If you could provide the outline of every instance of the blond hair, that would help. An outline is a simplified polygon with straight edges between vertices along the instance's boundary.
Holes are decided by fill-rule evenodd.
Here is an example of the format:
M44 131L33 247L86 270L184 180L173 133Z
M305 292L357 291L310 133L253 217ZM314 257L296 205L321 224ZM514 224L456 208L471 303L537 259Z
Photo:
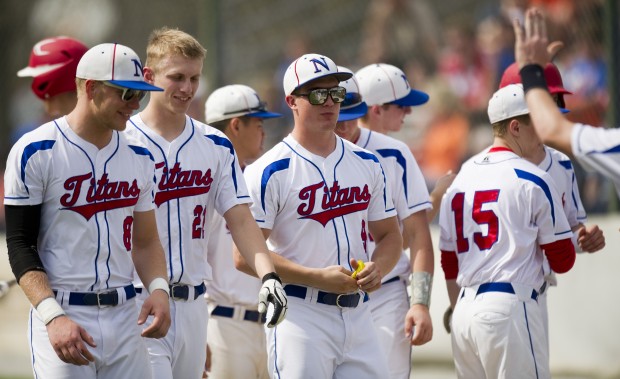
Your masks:
M180 55L189 59L197 59L204 60L206 53L206 49L192 36L176 28L163 27L153 31L150 35L147 47L147 55L145 67L156 68L160 61L171 55Z
M492 125L495 138L496 137L503 137L507 134L508 126L513 119L518 121L520 123L525 124L529 124L531 123L529 114L522 115L513 117L503 120L497 122Z

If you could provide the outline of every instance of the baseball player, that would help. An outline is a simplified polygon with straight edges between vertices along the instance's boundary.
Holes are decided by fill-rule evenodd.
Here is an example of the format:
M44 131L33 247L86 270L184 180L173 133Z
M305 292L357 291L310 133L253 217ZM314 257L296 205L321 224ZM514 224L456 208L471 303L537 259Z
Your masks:
M561 196L565 214L573 232L573 243L577 252L584 252L593 253L602 249L605 245L605 239L602 230L596 225L584 225L586 214L581 201L574 171L569 157L554 149L540 143L531 155L523 157L550 174ZM565 103L562 96L572 93L564 88L559 69L552 63L546 63L544 70L544 75L550 92L559 108L563 108ZM544 263L545 281L539 291L539 303L543 312L543 316L547 339L547 349L549 336L548 329L547 289L551 286L557 286L557 280L554 273L550 268L548 262L545 258ZM513 63L504 72L500 82L500 89L510 84L520 84L521 80L517 64ZM537 135L533 136L539 141Z
M283 85L287 104L292 111L295 123L291 134L246 169L245 174L252 200L252 212L274 252L274 262L285 283L285 290L289 298L289 312L285 321L273 329L267 329L267 342L269 373L274 378L379 378L388 372L387 362L380 349L370 313L368 294L381 286L382 274L389 272L398 260L402 245L391 197L382 168L376 156L336 136L334 132L341 103L345 100L346 90L338 84L351 77L351 73L339 72L335 63L328 57L318 54L305 54L291 63L284 74ZM376 245L372 258L366 248L370 232ZM243 269L243 262L235 261L238 267ZM357 260L366 262L363 270ZM356 277L352 277L354 271L359 268Z
M171 327L165 338L146 341L155 378L200 378L204 370L207 327L207 306L204 298L205 288L204 281L212 278L212 267L208 264L205 254L211 230L211 219L216 212L225 218L233 238L252 267L263 280L259 298L264 307L268 301L275 304L275 312L269 322L272 326L283 318L286 311L286 298L269 256L266 244L246 204L250 201L235 152L229 140L220 132L187 116L186 112L197 89L206 51L194 37L177 29L162 28L152 32L147 47L147 57L144 69L145 80L153 85L163 88L163 92L153 93L145 109L130 119L127 132L147 145L155 160L155 201L158 230L165 253L168 273L166 283L170 288ZM146 298L146 292L141 289L143 283L137 282L139 290L138 303Z
M562 209L561 199L549 174L522 158L539 148L524 99L522 85L511 84L497 91L489 101L488 114L494 133L494 143L488 151L466 162L443 198L440 211L440 240L441 260L453 309L452 322L452 347L458 378L473 378L486 377L501 378L514 377L515 373L524 378L550 378L548 352L538 291L543 283L543 252L552 270L559 273L567 272L574 264L575 254L570 226Z
M207 298L210 316L208 325L207 342L212 354L209 378L268 378L266 342L263 325L265 317L257 312L256 292L260 289L260 281L235 269L233 258L233 242L229 231L223 218L214 214L212 222L213 226L208 245L208 258L212 267L216 267L211 280L207 282ZM237 154L242 170L261 155L264 136L263 120L282 116L277 113L269 112L254 89L244 85L236 84L217 88L208 98L205 105L207 123L225 134L230 140Z
M170 326L165 260L158 236L153 208L154 166L152 155L145 147L121 132L147 91L162 90L143 81L141 62L134 51L123 45L109 43L95 46L84 54L76 68L78 102L74 110L66 116L52 121L23 136L13 147L9 155L5 180L5 207L7 219L7 242L11 269L32 305L29 322L29 340L35 377L58 378L151 378L151 370L143 337L162 338ZM136 291L133 285L134 267L150 292L139 312L135 301ZM148 328L141 328L149 315L153 316Z
M613 181L620 197L620 157L617 152L620 141L620 130L599 128L586 125L573 123L563 117L549 93L545 82L543 66L549 61L547 49L548 41L544 16L541 11L535 8L530 8L526 13L525 24L523 28L517 20L513 24L516 37L515 48L515 54L532 119L536 131L542 142L570 156L574 156L584 167L601 173Z
M81 41L68 37L60 36L41 40L35 44L31 53L28 66L17 72L17 77L32 77L32 92L43 101L45 111L51 119L58 118L71 112L75 106L77 101L75 79L76 68L80 59L88 49Z
M390 378L409 378L411 369L411 345L421 345L432 339L432 325L428 309L434 264L433 251L426 211L430 206L429 196L424 179L409 148L400 141L372 130L371 128L380 129L380 125L401 122L404 114L410 111L410 106L420 102L410 100L417 95L424 97L423 93L411 90L402 72L394 66L381 64L368 66L360 70L362 77L358 86L357 75L341 83L347 90L347 97L341 108L338 125L336 129L337 134L374 153L383 167L391 192L406 248L413 252L414 258L410 262L406 251L402 251L399 262L391 272L385 275L381 288L374 292L370 302L373 319L383 353L388 361ZM360 86L365 94L375 94L369 107L362 99ZM411 307L407 289L409 277L413 271ZM368 252L373 252L372 238L367 245ZM357 123L361 116L364 127L360 128ZM339 71L350 72L347 68L339 68Z

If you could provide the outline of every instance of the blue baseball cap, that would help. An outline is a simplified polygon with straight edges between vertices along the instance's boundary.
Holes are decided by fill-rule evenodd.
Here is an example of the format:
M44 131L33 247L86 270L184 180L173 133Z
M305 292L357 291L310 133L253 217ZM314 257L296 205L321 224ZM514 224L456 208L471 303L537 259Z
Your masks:
M368 106L363 100L360 91L358 82L352 71L346 67L338 66L338 72L349 73L353 76L346 80L341 82L339 84L347 90L345 99L340 106L340 111L338 119L338 122L353 120L363 117L368 112Z

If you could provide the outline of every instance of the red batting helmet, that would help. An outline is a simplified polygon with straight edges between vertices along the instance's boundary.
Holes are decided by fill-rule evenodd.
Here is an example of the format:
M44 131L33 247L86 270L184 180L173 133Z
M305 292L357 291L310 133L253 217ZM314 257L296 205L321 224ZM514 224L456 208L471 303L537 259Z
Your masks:
M544 68L544 74L550 94L573 94L564 88L562 79L558 68L552 63L548 63ZM513 63L505 70L500 82L499 88L502 88L510 84L516 84L521 83L521 79L518 67L516 63Z
M34 45L30 57L28 66L17 73L18 77L33 77L32 86L33 91L40 99L46 99L61 93L72 91L76 91L75 79L76 69L81 57L89 49L82 43L74 39L67 37L53 37L41 41Z

